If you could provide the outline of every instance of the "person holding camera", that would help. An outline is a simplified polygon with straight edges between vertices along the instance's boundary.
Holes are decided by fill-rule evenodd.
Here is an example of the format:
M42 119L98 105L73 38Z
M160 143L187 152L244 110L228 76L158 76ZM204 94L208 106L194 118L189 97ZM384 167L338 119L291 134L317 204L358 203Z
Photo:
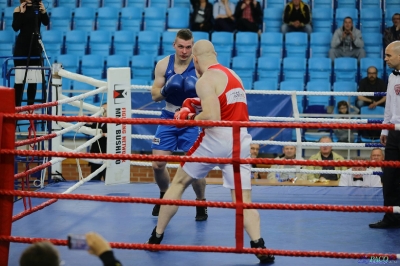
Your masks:
M16 40L13 57L39 57L42 51L38 39L40 32L40 25L42 24L46 27L49 23L49 17L42 2L38 0L20 0L20 5L14 9L12 27L15 32L20 32ZM17 67L38 66L42 65L39 59L32 59L29 58L25 59L14 59L14 65ZM24 88L24 84L20 81L16 81L14 86L15 90L15 102L16 106L21 106ZM35 83L30 83L27 90L28 98L28 105L33 104L35 99L37 84Z
M351 17L344 18L343 26L337 29L334 34L331 41L331 48L329 52L329 56L333 62L335 58L342 57L350 57L357 58L359 62L360 60L366 56L365 50L363 49L364 43L362 37L361 31L353 27L353 21Z

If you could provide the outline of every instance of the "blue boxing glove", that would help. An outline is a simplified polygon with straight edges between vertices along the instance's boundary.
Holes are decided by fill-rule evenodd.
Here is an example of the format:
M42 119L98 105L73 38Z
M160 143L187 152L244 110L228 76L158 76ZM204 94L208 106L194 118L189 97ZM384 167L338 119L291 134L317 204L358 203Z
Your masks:
M184 90L187 98L193 98L197 97L196 89L195 86L198 79L194 76L189 76L184 79Z
M184 80L183 76L179 74L175 74L169 78L163 88L161 88L160 92L163 97L166 98L168 95L173 94L178 92L178 93L183 91L183 84Z

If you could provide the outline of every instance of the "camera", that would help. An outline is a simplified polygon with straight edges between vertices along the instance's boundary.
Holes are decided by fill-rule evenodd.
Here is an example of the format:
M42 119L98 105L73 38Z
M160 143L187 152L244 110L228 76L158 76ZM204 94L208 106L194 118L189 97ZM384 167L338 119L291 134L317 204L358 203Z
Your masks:
M68 237L68 247L69 249L88 250L89 248L86 241L86 237L85 235L73 234L69 234Z
M40 0L32 0L31 3L32 1L32 5L35 9L39 9L40 7L40 2L43 2Z

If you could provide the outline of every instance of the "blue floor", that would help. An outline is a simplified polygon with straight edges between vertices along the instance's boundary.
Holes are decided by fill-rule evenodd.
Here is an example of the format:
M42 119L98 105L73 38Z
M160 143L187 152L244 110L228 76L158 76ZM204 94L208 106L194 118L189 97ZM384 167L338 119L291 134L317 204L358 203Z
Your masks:
M381 230L370 229L367 224L378 220L384 215L379 213L353 213L309 211L260 210L262 234L268 248L275 249L310 251L400 253L400 229ZM82 234L89 231L96 231L112 242L144 243L148 238L157 221L151 214L152 206L147 204L107 203L103 202L61 200L14 223L12 229L12 236L35 237L43 237L65 239L69 233ZM209 208L209 219L205 222L194 222L195 207L181 207L166 230L163 244L223 246L234 247L234 211L229 209ZM304 187L254 186L253 191L253 201L263 203L298 203L352 205L382 205L382 188L320 187ZM137 250L115 250L116 255L124 265L202 266L209 265L233 266L244 265L258 265L258 260L254 255L248 254L197 253L189 252L152 252ZM99 182L89 182L80 187L75 193L153 198L158 196L158 190L155 184L140 184L134 183L127 185L106 186ZM274 265L321 265L325 266L348 265L360 265L357 260L285 257L277 256ZM70 250L60 245L59 249L66 266L101 265L100 260L84 251ZM208 185L206 191L207 201L230 201L229 190L217 185ZM20 254L29 245L23 244L11 243L9 265L17 265ZM75 183L63 182L46 187L41 191L48 192L63 192ZM23 209L22 200L14 204L14 214L20 213ZM194 191L190 188L184 193L184 199L194 199ZM33 199L33 205L41 203L46 199ZM246 234L245 243L249 248L249 240Z

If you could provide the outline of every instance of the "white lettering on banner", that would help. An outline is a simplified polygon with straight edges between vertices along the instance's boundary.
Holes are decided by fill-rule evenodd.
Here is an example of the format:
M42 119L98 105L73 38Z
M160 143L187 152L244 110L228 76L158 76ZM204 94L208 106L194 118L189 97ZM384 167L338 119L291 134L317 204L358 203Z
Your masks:
M226 94L227 102L227 104L232 104L240 102L247 103L246 95L243 89L239 88L229 90Z

